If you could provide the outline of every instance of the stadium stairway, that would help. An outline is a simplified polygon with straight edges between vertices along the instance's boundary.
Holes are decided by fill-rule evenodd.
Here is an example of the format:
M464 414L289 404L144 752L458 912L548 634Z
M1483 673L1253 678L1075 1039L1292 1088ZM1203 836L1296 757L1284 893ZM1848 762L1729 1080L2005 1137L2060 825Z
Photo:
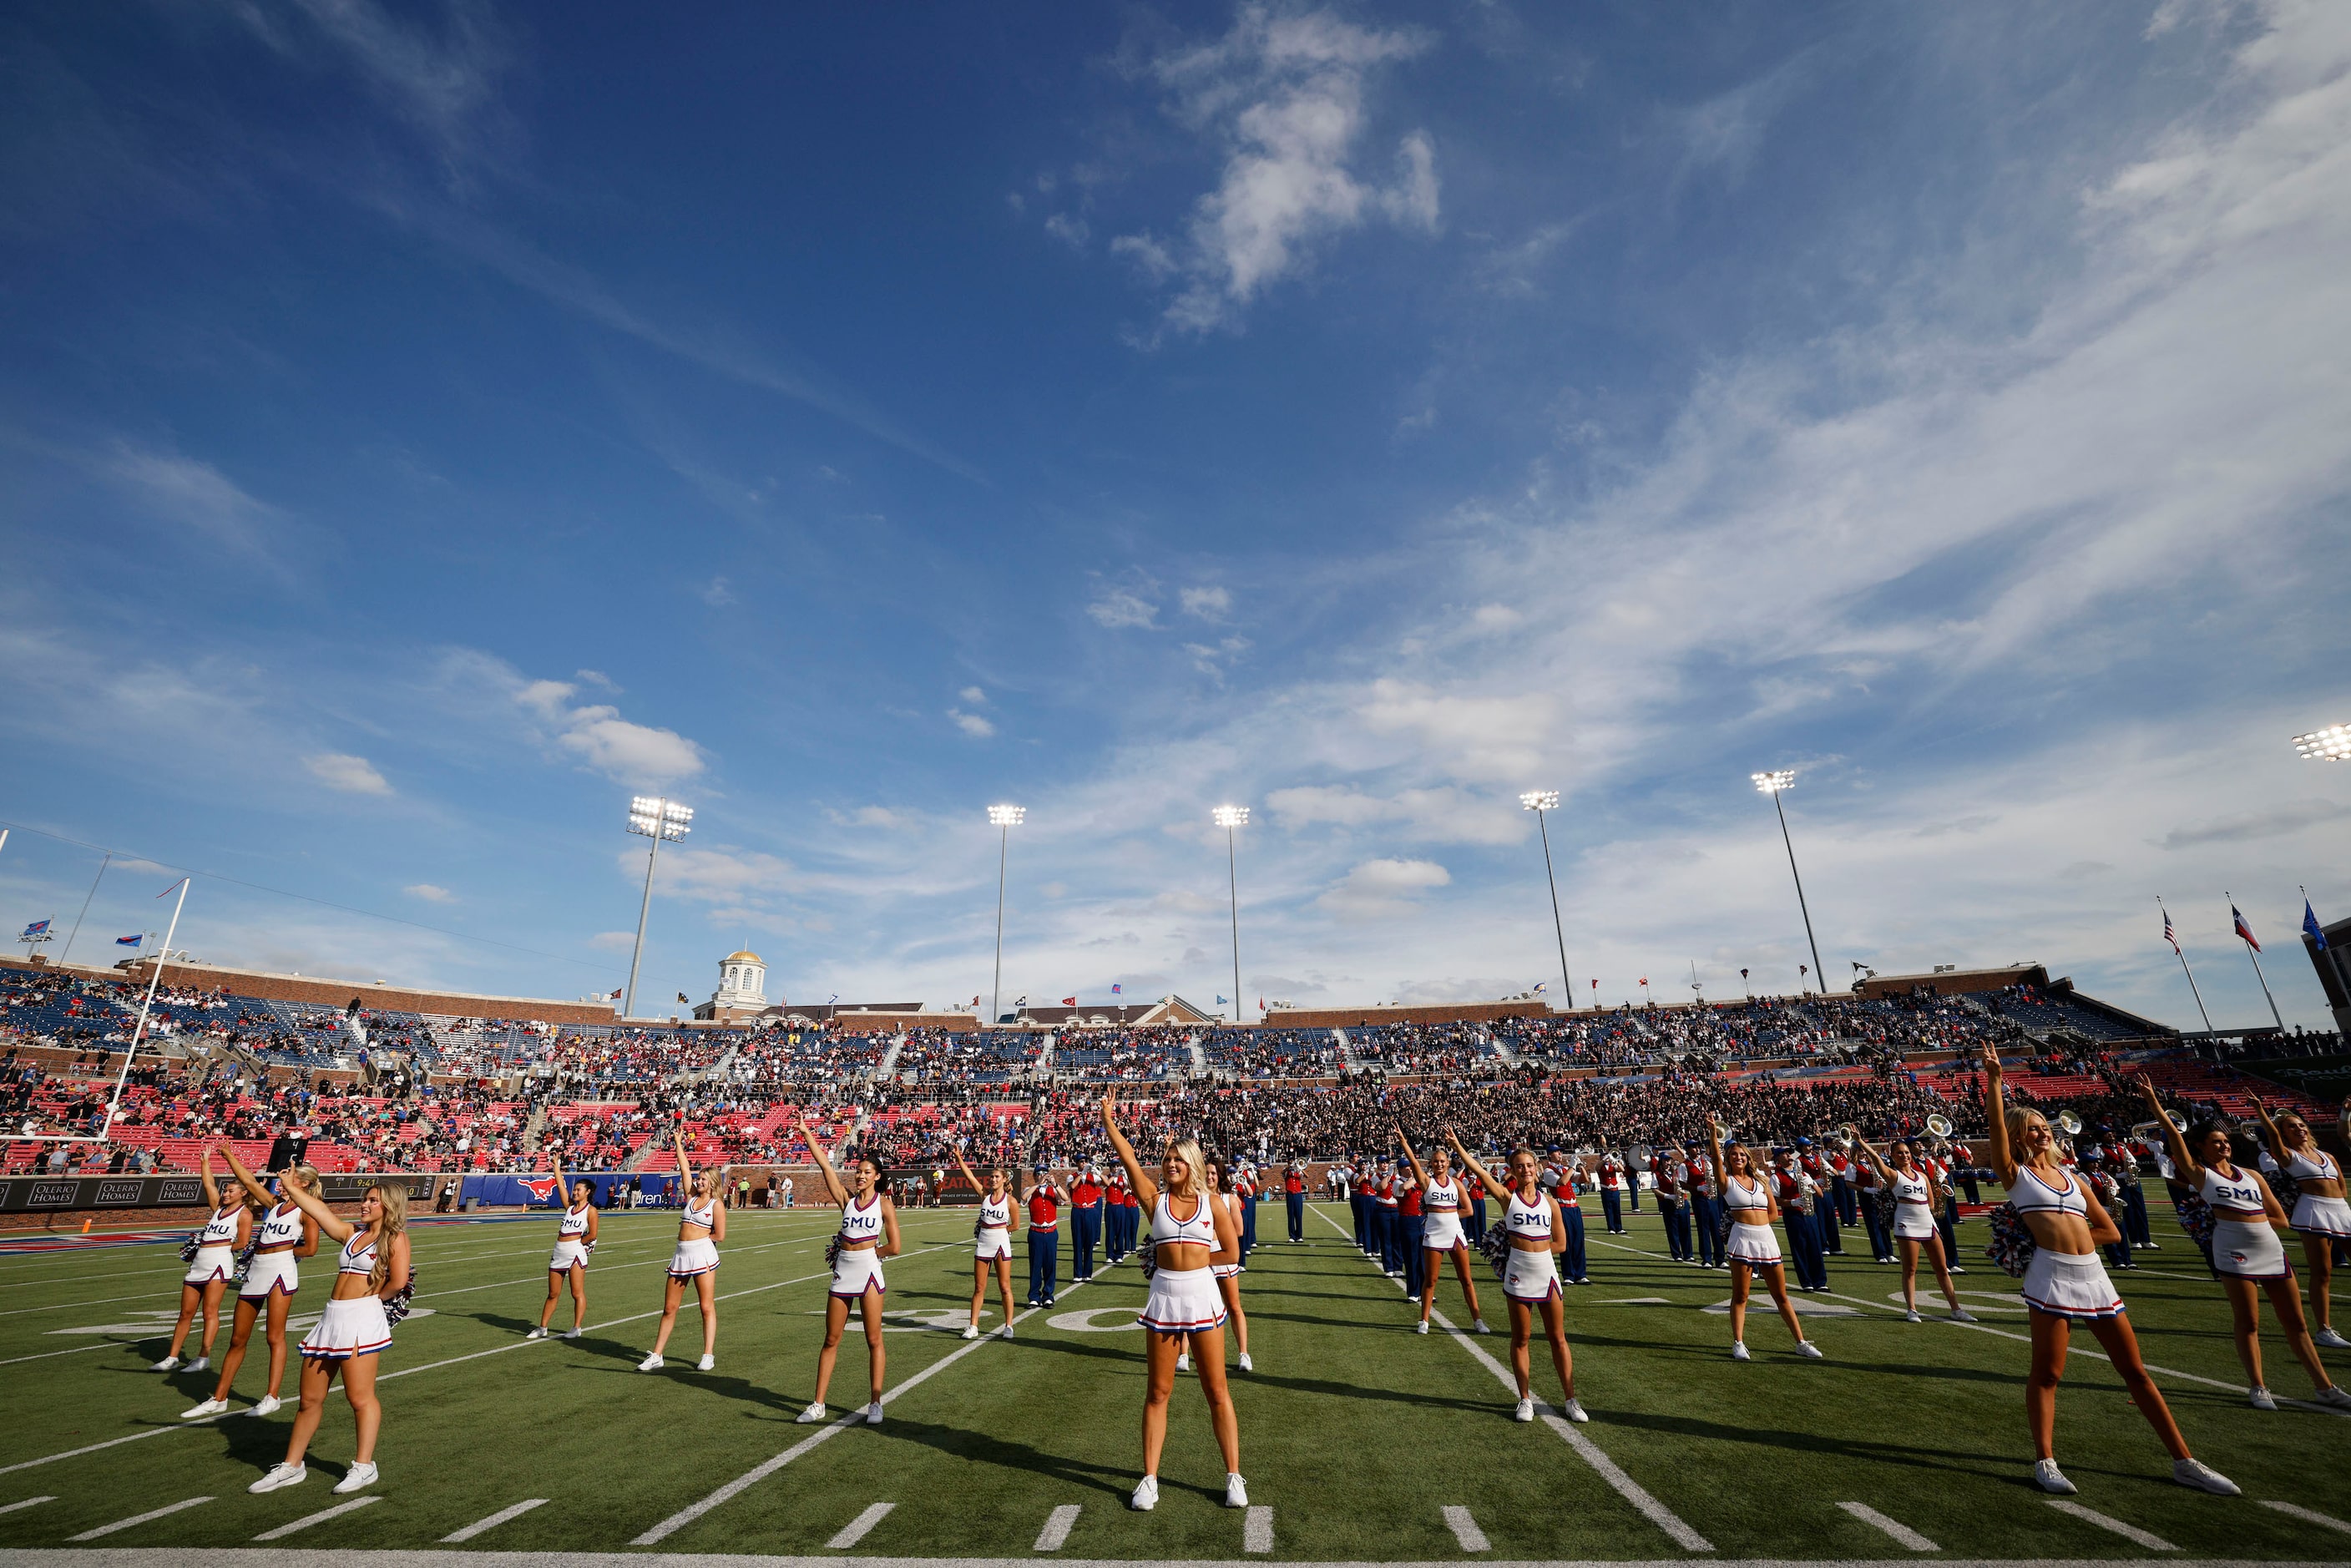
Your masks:
M876 1080L884 1080L894 1076L899 1058L906 1042L906 1033L903 1030L894 1037L873 1069L872 1076Z
M1207 1060L1203 1041L1203 1032L1196 1030L1187 1038L1186 1046L1190 1055L1192 1077L1206 1078L1209 1071ZM1239 1010L1236 1003L1236 1014Z

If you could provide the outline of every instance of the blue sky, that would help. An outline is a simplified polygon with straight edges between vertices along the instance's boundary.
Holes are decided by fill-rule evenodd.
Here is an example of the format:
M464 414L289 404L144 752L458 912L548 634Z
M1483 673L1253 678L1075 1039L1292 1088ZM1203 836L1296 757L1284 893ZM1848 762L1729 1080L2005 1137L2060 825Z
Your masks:
M998 799L1030 808L1011 845L1006 995L1230 992L1219 800L1252 806L1240 852L1243 998L1337 1003L1499 995L1559 977L1525 788L1563 792L1551 828L1575 988L1600 998L1792 986L1804 941L1758 768L1799 768L1788 806L1829 971L2032 960L2174 1023L2194 1021L2153 904L2168 897L2221 1023L2266 1013L2228 929L2226 889L2257 923L2288 1022L2325 1018L2293 933L2304 883L2326 918L2351 912L2351 770L2297 761L2286 737L2351 716L2343 627L2351 599L2351 15L2319 4L1718 7L1506 5L657 12L254 0L243 4L14 8L0 39L0 817L235 879L198 882L181 945L221 961L545 996L612 989L625 973L643 843L620 831L632 790L668 789L699 813L658 890L643 996L707 995L718 956L745 941L768 957L771 997L969 998L989 981ZM22 830L0 852L0 921L75 917L97 857ZM100 885L77 957L144 925L167 873L136 863Z

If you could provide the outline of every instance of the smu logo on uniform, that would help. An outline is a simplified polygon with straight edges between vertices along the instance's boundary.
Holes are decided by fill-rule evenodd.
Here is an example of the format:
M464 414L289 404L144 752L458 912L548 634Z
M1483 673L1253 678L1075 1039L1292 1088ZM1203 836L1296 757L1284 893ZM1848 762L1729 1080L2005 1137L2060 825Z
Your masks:
M537 1199L543 1202L551 1201L558 1188L557 1178L550 1176L539 1178L523 1178L518 1182Z

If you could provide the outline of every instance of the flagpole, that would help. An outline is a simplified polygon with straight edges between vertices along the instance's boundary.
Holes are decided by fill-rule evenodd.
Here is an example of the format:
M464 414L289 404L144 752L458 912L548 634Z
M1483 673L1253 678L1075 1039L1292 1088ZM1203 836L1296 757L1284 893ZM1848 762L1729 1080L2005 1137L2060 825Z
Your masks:
M2284 1032L2283 1021L2258 960L2258 952L2249 940L2246 945L2249 957L2252 963L2281 1037ZM2224 889L2224 897L2231 900L2232 925L2242 917L2233 904L2232 895Z
M2172 944L2190 986L2208 1035L2214 1032L2209 1015L2201 999L2199 988L2195 981L2183 948L2173 934ZM2168 912L2158 897L2158 907L2164 914L2168 930L2169 926Z
M96 890L106 870L110 863L111 850L106 852L99 869L68 936L68 940L58 961L62 965L69 962L70 953L80 926L83 922Z
M147 1025L162 969L171 956L171 946L191 880L184 876L179 883L178 895L162 946L155 957L150 982L123 1064L110 1101L105 1123L98 1135L100 1141L110 1141L111 1125L138 1048Z

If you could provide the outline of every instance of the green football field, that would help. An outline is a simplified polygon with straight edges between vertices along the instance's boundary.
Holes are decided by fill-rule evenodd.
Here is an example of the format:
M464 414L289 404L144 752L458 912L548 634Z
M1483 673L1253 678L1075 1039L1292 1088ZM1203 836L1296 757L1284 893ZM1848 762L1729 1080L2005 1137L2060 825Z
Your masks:
M1619 1239L1592 1234L1593 1286L1569 1291L1566 1314L1589 1426L1510 1421L1506 1337L1414 1336L1405 1301L1342 1236L1343 1210L1311 1213L1308 1244L1284 1243L1280 1208L1267 1206L1245 1290L1257 1372L1233 1376L1251 1510L1222 1507L1223 1473L1196 1386L1179 1379L1156 1512L1124 1508L1139 1469L1142 1280L1131 1261L1020 1320L1016 1339L960 1340L970 1273L968 1213L909 1213L892 1279L887 1422L795 1425L812 1387L833 1210L736 1214L725 1254L716 1371L697 1373L698 1319L684 1309L665 1371L643 1375L674 1218L609 1214L591 1277L590 1329L580 1343L523 1341L541 1298L551 1221L420 1224L420 1307L383 1357L381 1482L359 1500L331 1496L354 1442L349 1407L332 1394L306 1484L256 1498L244 1489L281 1455L291 1412L183 1424L176 1414L210 1392L211 1374L153 1374L178 1300L176 1249L152 1244L0 1260L0 1548L73 1553L203 1548L872 1556L893 1560L1506 1561L1716 1557L1723 1561L2337 1560L2351 1558L2351 1419L2313 1408L2250 1409L2220 1292L2180 1237L2119 1280L2147 1353L2197 1452L2245 1490L2232 1500L2187 1491L2087 1334L2078 1335L2060 1409L2059 1458L2081 1491L2069 1512L2032 1489L2021 1399L2025 1324L2012 1281L1980 1260L1981 1224L1962 1232L1979 1264L1960 1281L1983 1326L1901 1321L1896 1271L1848 1255L1832 1265L1834 1296L1803 1301L1825 1362L1799 1360L1768 1312L1750 1319L1750 1364L1728 1359L1727 1276L1669 1262L1653 1214ZM852 1333L833 1393L836 1416L862 1398L864 1344ZM2273 1333L2269 1381L2283 1400L2308 1383ZM259 1396L266 1371L257 1334L234 1406ZM1480 1272L1489 1321L1504 1322L1498 1286ZM322 1300L324 1269L312 1262L300 1306ZM1449 1281L1439 1310L1468 1327ZM1556 1389L1538 1346L1536 1393Z

